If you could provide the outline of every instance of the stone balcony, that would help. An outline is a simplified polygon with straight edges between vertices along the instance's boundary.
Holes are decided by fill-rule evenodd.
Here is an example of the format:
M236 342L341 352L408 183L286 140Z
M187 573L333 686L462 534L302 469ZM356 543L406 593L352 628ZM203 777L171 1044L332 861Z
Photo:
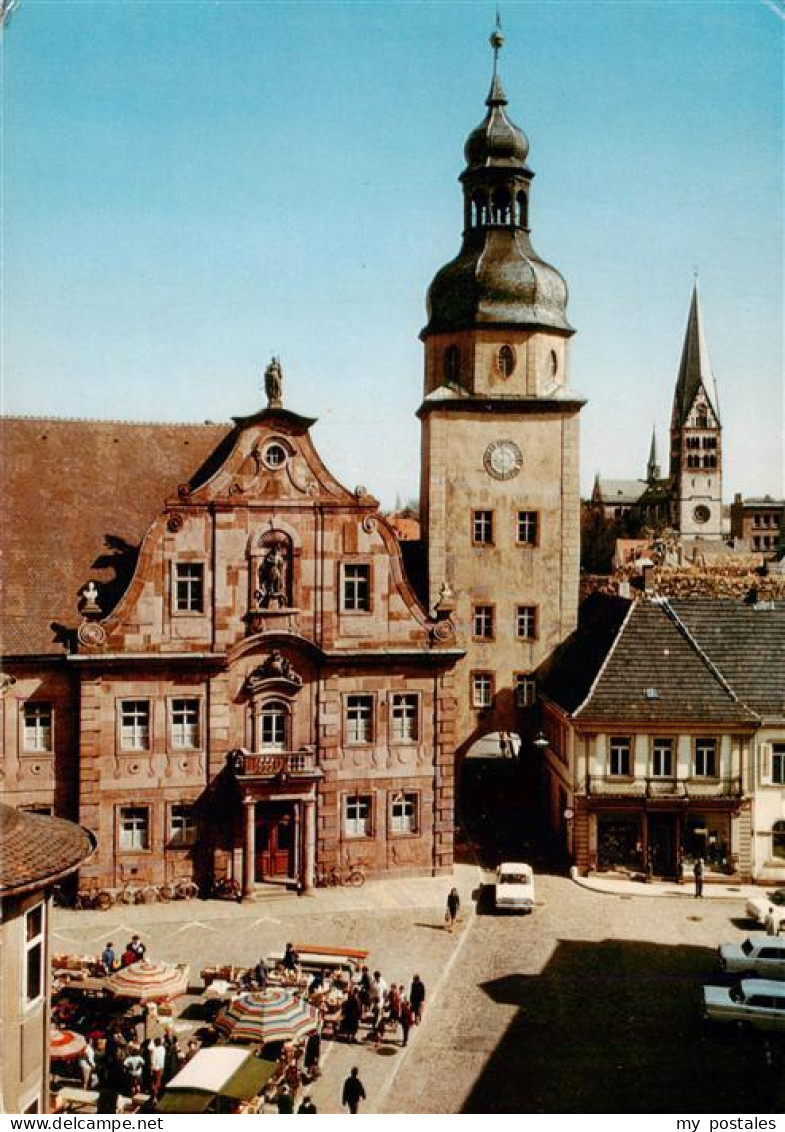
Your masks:
M291 777L302 778L318 778L322 776L315 751L311 749L303 749L296 751L253 753L241 748L231 751L227 756L227 765L236 778L240 781L251 779L278 779Z

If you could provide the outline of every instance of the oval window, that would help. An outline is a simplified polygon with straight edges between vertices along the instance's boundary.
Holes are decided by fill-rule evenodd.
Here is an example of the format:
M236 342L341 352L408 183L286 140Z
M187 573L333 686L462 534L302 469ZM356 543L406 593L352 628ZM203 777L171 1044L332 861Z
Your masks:
M286 462L287 456L287 452L281 444L275 443L271 443L266 449L264 453L264 460L268 467L273 468L279 468Z
M444 355L443 362L444 377L447 382L457 382L460 377L461 361L459 348L455 345L450 345L446 350Z
M694 509L693 516L695 521L702 524L707 522L710 517L710 511L708 507L703 505L699 505Z
M505 378L510 377L514 371L516 363L515 354L511 346L506 344L500 348L498 355L498 368L501 374Z

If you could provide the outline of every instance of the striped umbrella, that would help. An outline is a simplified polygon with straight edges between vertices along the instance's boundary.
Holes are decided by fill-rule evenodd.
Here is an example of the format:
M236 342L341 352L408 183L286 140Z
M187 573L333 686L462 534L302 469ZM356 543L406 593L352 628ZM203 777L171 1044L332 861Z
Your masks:
M52 1027L50 1031L50 1056L52 1060L68 1061L77 1058L86 1047L87 1043L83 1036L75 1032Z
M319 1017L317 1010L295 992L277 987L271 987L262 992L241 994L220 1012L215 1023L218 1029L235 1041L263 1042L293 1040L315 1031L318 1027Z
M187 966L169 966L143 959L116 972L105 980L105 987L117 997L130 998L142 1002L164 1001L186 993L188 985L189 970Z

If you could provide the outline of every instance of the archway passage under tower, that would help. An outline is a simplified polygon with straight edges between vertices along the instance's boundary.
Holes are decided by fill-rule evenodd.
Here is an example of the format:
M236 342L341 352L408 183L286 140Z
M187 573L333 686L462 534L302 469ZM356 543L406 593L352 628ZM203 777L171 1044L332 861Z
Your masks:
M463 854L462 840L466 841L466 851L475 853L483 867L491 869L503 860L520 860L532 863L541 861L544 841L540 818L542 813L539 752L517 732L490 731L473 741L456 759L456 800L457 856Z

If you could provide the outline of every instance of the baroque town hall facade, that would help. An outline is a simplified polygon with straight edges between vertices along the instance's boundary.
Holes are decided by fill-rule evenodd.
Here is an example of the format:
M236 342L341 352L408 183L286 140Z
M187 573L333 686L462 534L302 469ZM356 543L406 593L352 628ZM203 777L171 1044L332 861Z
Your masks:
M576 627L579 539L578 416L582 403L569 392L565 280L531 248L528 140L510 120L496 66L502 36L494 34L494 79L484 120L465 143L463 244L458 256L438 273L429 290L422 425L422 503L427 578L421 600L407 579L399 546L372 496L342 487L323 465L310 439L312 421L283 408L281 367L273 360L266 373L267 407L232 427L19 419L6 421L5 574L2 699L3 797L14 804L73 818L96 833L99 849L81 874L83 888L168 884L191 876L201 884L231 876L249 896L260 881L289 881L308 889L324 870L360 865L373 874L450 872L453 858L455 763L477 737L495 730L518 730L534 699L534 672Z

